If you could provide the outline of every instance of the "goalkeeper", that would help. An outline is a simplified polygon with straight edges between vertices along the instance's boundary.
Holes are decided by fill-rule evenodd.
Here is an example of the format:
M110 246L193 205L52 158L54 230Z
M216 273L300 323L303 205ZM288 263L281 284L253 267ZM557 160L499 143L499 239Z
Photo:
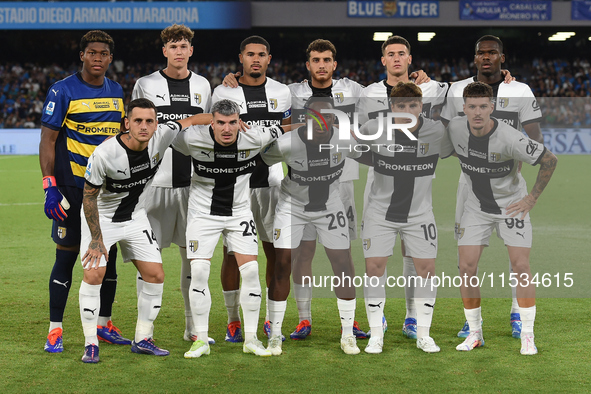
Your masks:
M114 41L106 32L95 30L87 33L81 39L79 57L82 63L82 70L52 85L47 93L42 115L41 141L39 148L39 156L45 194L45 212L48 218L53 220L52 236L56 246L56 259L49 279L50 309L50 326L44 350L51 353L63 352L62 322L70 287L72 283L72 271L78 256L81 233L81 218L80 213L87 161L97 145L109 137L118 134L124 116L123 89L118 83L104 77L113 58ZM115 264L117 250L115 246L109 252L109 261L101 290L101 303L97 331L99 339L110 343L130 345L131 341L122 337L117 328L113 326L110 319L117 283Z

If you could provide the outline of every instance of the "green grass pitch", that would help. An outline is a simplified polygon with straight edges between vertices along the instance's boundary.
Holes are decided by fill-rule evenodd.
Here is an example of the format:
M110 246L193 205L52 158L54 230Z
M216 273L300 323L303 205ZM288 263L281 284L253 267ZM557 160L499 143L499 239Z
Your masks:
M50 222L43 213L43 193L37 156L0 156L0 391L5 392L196 392L201 390L247 392L450 392L589 391L590 317L589 255L591 236L589 199L591 184L588 169L591 165L590 156L561 156L554 176L532 213L535 234L531 258L533 272L559 274L560 288L554 275L551 286L538 288L537 317L535 329L539 355L528 357L519 355L520 341L511 337L509 321L509 289L496 282L492 288L484 289L483 314L486 346L467 353L456 352L455 347L460 341L456 335L464 320L459 291L453 288L440 289L433 320L432 335L442 350L437 354L426 354L417 349L414 341L403 338L400 329L404 316L404 301L400 289L390 289L386 310L389 326L382 355L346 356L339 348L339 322L335 299L321 289L315 289L312 335L304 341L286 340L282 357L260 358L242 353L241 345L224 342L226 316L219 280L219 250L213 260L210 282L213 301L209 335L217 339L210 356L189 360L182 357L191 345L182 339L184 324L183 303L178 282L180 267L177 248L164 249L163 257L166 276L163 306L155 325L156 343L172 352L170 356L161 358L132 354L128 347L101 344L101 362L95 366L81 363L84 340L80 322L77 295L82 274L81 265L75 267L74 281L64 319L64 353L46 354L43 349L48 327L48 280L56 252L50 236ZM452 158L439 163L433 189L435 214L439 233L439 253L436 273L456 274L456 247L453 239L454 201L459 172L457 160ZM135 267L120 263L118 267L119 281L113 319L125 336L132 338L136 319ZM508 256L500 240L493 236L491 246L485 250L480 267L481 272L508 275ZM284 326L284 334L289 334L298 323L295 303L290 296ZM328 265L319 247L314 266L314 275L330 275ZM357 274L363 274L361 240L352 243ZM401 275L400 252L395 250L389 264L388 275ZM358 294L357 318L362 328L368 329L360 288ZM523 171L530 188L535 180L537 169L525 165ZM360 215L365 171L356 187ZM573 273L573 287L565 288L563 279L564 273ZM359 340L362 350L367 341ZM267 343L260 328L259 336Z

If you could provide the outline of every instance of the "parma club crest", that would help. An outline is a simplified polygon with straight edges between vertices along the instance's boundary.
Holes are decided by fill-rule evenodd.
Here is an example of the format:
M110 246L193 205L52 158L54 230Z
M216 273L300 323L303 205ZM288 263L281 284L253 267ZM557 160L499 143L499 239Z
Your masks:
M270 99L269 100L269 104L272 110L273 110L277 109L278 105L278 103L277 99L272 98Z
M202 97L201 94L197 93L194 93L194 100L198 105L201 104Z
M337 164L341 162L342 160L342 152L332 153L332 160L333 164Z
M115 99L113 101L113 106L115 110L119 110L119 101Z
M456 222L455 225L455 232L458 237L458 239L461 239L463 236L465 232L465 228L461 228L459 223Z
M429 143L420 143L419 150L419 151L422 155L426 155L428 153L429 149Z
M496 152L492 152L488 155L490 156L490 161L493 162L500 162L501 158L501 153Z
M238 154L239 158L244 159L248 158L250 154L250 150L249 150L238 151L240 152Z
M60 239L64 239L66 237L67 229L64 227L62 227L58 226L57 233L57 234Z
M157 166L157 165L160 161L160 157L159 153L155 153L157 154L152 157L152 168Z
M278 240L280 236L281 232L281 229L275 228L274 231L273 236L274 240Z
M498 98L497 100L497 104L499 108L507 108L509 104L509 98Z
M369 250L371 246L371 239L363 239L363 249L365 250Z
M190 240L189 243L188 247L191 252L196 252L198 249L199 242L196 240Z
M344 101L344 94L341 92L334 94L334 97L337 103L342 104Z

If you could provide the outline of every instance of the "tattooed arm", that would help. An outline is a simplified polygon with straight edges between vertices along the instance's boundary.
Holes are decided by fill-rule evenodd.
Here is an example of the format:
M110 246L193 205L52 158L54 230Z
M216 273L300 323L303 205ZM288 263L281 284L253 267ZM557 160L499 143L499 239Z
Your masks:
M540 167L536 181L530 193L521 200L507 207L507 214L512 214L512 218L522 212L521 220L523 220L528 212L533 208L537 201L537 200L547 185L557 165L557 158L553 153L548 150L546 150L540 161Z
M83 203L84 213L92 238L87 251L85 253L82 258L82 263L84 268L90 270L93 266L97 270L102 256L108 261L108 252L103 242L99 219L99 215L97 203L97 198L101 189L85 183L83 194Z

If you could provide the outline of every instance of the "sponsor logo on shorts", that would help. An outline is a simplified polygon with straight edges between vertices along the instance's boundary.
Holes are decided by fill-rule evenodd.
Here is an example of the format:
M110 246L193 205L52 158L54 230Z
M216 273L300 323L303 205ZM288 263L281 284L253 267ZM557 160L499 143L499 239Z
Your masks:
M196 240L190 240L189 243L189 250L192 252L196 252L198 250L199 242Z
M365 250L369 250L371 246L371 239L363 239L363 249Z
M274 239L274 240L278 240L280 236L281 232L281 229L279 229L275 228L274 231L273 235Z
M57 234L60 239L64 239L66 237L67 229L64 227L59 227L58 225Z

